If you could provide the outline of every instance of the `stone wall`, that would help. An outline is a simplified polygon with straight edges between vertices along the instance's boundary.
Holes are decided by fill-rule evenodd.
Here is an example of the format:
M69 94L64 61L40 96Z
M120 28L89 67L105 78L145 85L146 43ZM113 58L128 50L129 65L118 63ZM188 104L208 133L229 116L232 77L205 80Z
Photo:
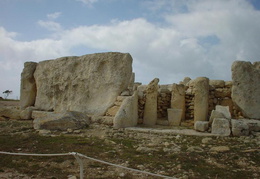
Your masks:
M232 99L231 100L232 81L216 80L209 80L209 86L208 109L207 118L209 119L211 111L215 109L216 105L229 106L230 112L233 118L241 118L242 114L238 108L234 105ZM157 113L158 119L167 120L167 109L171 107L172 85L159 85L158 96L158 102ZM185 120L194 120L194 103L196 87L195 86L195 80L191 80L185 83ZM137 87L138 95L138 109L139 123L142 123L144 108L146 101L146 85L141 85ZM184 84L181 81L180 84Z
M170 108L171 108L171 94L172 90L171 89L172 85L160 85L159 88L158 93L158 97L157 114L158 118L161 119L167 120L167 109Z

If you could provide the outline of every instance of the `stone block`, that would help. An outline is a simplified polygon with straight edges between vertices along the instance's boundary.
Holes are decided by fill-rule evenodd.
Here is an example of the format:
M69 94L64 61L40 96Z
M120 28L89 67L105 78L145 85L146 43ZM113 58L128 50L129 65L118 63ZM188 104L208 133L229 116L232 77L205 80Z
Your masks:
M34 119L33 124L35 129L39 130L43 129L48 130L55 130L66 131L69 129L73 129L71 130L86 128L90 123L89 117L85 114L80 112L72 111L68 111L70 112L56 113L52 112L45 115L47 116L43 117L42 117Z
M260 120L248 119L244 119L244 122L247 123L248 127L249 127L249 131L260 132Z
M204 132L208 130L209 126L209 122L207 121L196 121L194 125L194 129L197 131Z
M212 132L210 133L214 134L226 136L229 136L231 134L230 125L230 121L228 119L224 118L216 118L213 120L212 127Z
M232 87L233 83L232 81L225 81L225 87L230 88Z
M33 112L32 110L32 116L30 116L34 119L36 119L46 117L52 114L54 112L42 111L38 111L34 110Z
M210 124L212 124L213 120L216 118L225 118L224 114L221 113L221 112L214 110L212 110L211 113L209 121Z
M110 108L109 108L107 112L106 113L107 116L115 116L118 111L120 107L121 106L114 106Z
M248 136L249 134L249 127L247 123L246 124L245 120L240 120L232 119L231 122L232 128L232 132L233 136Z
M225 118L230 119L231 119L231 112L230 114L229 106L226 106L216 105L216 109L215 107L216 111L217 111L223 114Z
M23 119L27 120L32 119L32 114L33 110L37 109L36 108L31 106L32 107L27 107L26 109L22 110L21 109L20 115L21 119Z
M216 88L223 88L225 85L225 81L223 80L211 80L209 81L209 85L210 85Z
M182 114L182 109L178 109L171 108L167 109L168 115L168 121L170 126L180 126L181 122Z

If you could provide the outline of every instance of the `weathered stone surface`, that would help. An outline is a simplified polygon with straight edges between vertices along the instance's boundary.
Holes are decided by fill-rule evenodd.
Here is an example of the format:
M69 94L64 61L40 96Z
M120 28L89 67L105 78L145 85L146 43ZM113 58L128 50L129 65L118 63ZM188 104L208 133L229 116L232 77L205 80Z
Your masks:
M226 152L230 150L231 149L227 146L215 146L217 147L213 147L208 151L213 152Z
M209 126L209 122L207 121L196 121L194 124L194 129L197 131L204 132L208 130Z
M168 84L164 85L159 85L159 89L158 92L161 93L167 93L167 94L171 93L172 89L172 84Z
M156 78L150 82L147 86L146 91L146 101L144 111L144 118L143 123L146 125L154 125L156 124L157 116L157 105L158 87L159 80L160 79Z
M137 87L138 95L139 98L143 98L145 89L147 88L147 85L140 85Z
M189 77L185 77L181 83L179 84L184 84L186 86L191 80L191 78Z
M131 77L129 81L128 88L130 91L134 91L133 90L135 79L135 73L132 73Z
M117 96L123 91L127 89L132 73L132 57L128 54L109 52L111 53L103 53L86 55L79 57L64 57L54 60L43 61L38 64L34 75L37 88L37 93L35 105L40 110L60 112L63 111L75 111L86 112L89 114L103 115L109 107L111 107L115 101Z
M93 115L92 117L91 115L91 122L94 123L98 123L107 125L112 126L113 126L114 117L108 116Z
M232 119L231 122L232 128L232 132L233 136L245 136L249 135L249 127L246 122L243 121L245 120L240 120Z
M231 88L233 84L233 82L231 81L225 81L225 87Z
M231 133L230 127L230 123L228 119L222 118L216 118L213 120L212 127L212 132L210 133L215 134L226 136L229 136Z
M126 90L124 91L119 95L124 96L131 96L131 94L130 90Z
M133 95L133 96L126 98L123 102L120 108L115 117L113 122L113 126L114 128L118 128L133 127L137 125L138 119L138 95L136 90Z
M181 119L184 120L185 120L185 86L181 84L177 85L179 84L173 84L172 87L172 91L171 104L171 108L180 109L182 110L182 115Z
M249 127L249 131L260 132L260 120L248 119L243 119L244 122L247 123L248 127Z
M235 104L239 107L243 114L243 116L247 118L260 119L260 86L260 70L256 64L255 66L256 62L253 66L250 62L236 61L232 64L232 78L233 82L232 91L232 98Z
M220 111L212 110L211 113L209 121L210 124L212 124L213 120L216 118L225 118L224 113L223 115Z
M225 81L223 80L209 80L209 85L210 85L217 88L223 88L225 85Z
M223 114L225 118L230 119L231 119L231 115L229 110L229 106L226 106L216 105L215 109L216 107L216 111L217 111Z
M229 111L231 114L232 117L233 113L233 109L232 111L233 107L233 103L232 99L229 98L225 98L221 100L220 105L223 106L228 106L229 107Z
M208 112L209 98L209 79L205 77L200 77L195 80L195 91L194 108L194 122L199 121L207 121Z
M34 128L40 130L38 129L56 130L67 131L67 129L73 129L71 130L80 129L87 127L90 123L89 117L85 114L80 112L72 111L68 111L70 112L59 113L49 112L46 117L42 117L34 119L33 124L34 124Z
M212 110L209 121L210 123L211 124L215 118L222 118L231 119L231 114L229 110L229 106L226 106L216 105L215 110Z
M33 106L29 107L25 108L27 109L21 110L20 114L20 118L23 119L27 120L32 119L32 111L35 110L35 107L31 107Z
M17 119L17 120L21 119L20 116L20 114L21 110L15 107L11 107L9 106L7 107L0 107L0 116L5 117L12 119Z
M32 113L32 118L35 119L46 117L52 114L54 112L42 111L33 110Z
M107 112L106 113L107 116L115 116L118 111L120 107L118 106L114 106L110 108L109 108Z
M220 98L231 97L231 91L229 87L228 89L222 88L224 89L220 88L216 88L215 91L215 97Z
M36 85L35 80L33 75L35 71L37 64L38 63L32 62L25 62L23 72L22 71L21 76L20 95L20 103L21 109L24 109L29 106L33 106L35 102L36 94Z
M168 115L168 124L171 126L180 126L181 122L182 114L182 109L170 108L171 109L167 109Z

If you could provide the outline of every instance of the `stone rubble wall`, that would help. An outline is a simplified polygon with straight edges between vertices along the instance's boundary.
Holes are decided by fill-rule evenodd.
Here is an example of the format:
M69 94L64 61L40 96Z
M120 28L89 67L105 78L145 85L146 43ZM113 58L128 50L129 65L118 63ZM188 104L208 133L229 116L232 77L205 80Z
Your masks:
M229 106L230 112L233 118L239 118L243 117L241 112L233 103L232 98L231 100L232 81L216 80L209 80L209 90L208 109L208 113L207 117L210 118L211 111L215 109L216 105ZM158 100L157 113L158 119L167 120L167 109L171 107L172 85L159 85L158 96ZM194 109L195 89L196 91L195 84L195 80L190 80L185 86L185 120L194 120ZM138 95L138 109L139 123L142 123L143 116L144 112L144 108L146 101L146 85L141 85L137 87Z

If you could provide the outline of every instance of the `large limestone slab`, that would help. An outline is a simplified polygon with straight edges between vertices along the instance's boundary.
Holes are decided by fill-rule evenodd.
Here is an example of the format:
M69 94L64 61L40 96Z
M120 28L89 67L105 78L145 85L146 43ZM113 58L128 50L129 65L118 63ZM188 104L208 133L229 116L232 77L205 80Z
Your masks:
M25 109L26 107L33 106L35 102L36 94L36 85L35 81L34 76L33 76L36 69L37 63L33 62L27 62L25 63L24 64L24 68L22 74L21 72L21 77L20 96L20 103L21 109Z
M244 117L255 119L260 119L260 86L260 70L259 66L260 62L257 62L253 64L249 62L239 61L235 61L232 65L232 78L233 82L232 91L232 98L234 103L239 107L242 112Z
M133 95L133 96L128 97L125 99L120 107L120 108L115 117L113 122L113 126L114 128L118 128L133 127L137 125L138 119L138 95L136 90Z
M208 110L209 92L209 79L205 77L198 77L195 81L195 91L194 108L194 122L199 121L207 121L208 114Z
M158 86L159 80L160 79L156 78L150 82L147 86L146 91L146 101L144 111L144 118L143 122L146 126L147 125L151 126L156 124L157 116L157 104L158 90Z
M89 114L103 115L109 107L111 107L115 101L117 96L123 91L127 89L132 73L132 58L130 54L118 53L109 52L111 53L102 53L86 55L78 57L64 57L53 60L43 61L38 63L36 70L34 74L37 88L37 93L35 105L40 110L60 112L63 111L76 111L85 112Z

